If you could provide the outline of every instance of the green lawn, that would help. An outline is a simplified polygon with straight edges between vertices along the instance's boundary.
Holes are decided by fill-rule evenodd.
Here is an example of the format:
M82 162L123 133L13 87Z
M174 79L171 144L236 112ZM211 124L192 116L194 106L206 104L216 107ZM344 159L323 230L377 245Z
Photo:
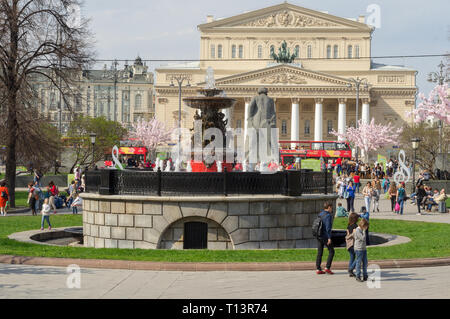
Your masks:
M23 216L25 217L16 217L0 218L0 254L5 255L28 256L39 256L65 258L125 260L150 261L181 262L281 262L304 261L314 261L316 256L316 249L300 250L245 251L207 251L137 250L100 249L45 246L21 243L7 239L8 234L40 228L40 217ZM373 220L371 224L371 231L382 233L396 234L408 237L412 239L411 243L390 247L369 248L369 260L422 258L441 257L450 257L450 224L440 224L384 220ZM54 228L82 225L82 216L64 215L50 216ZM348 260L348 253L343 249L337 249L335 260L340 261ZM345 229L346 220L338 218L335 222L335 229Z

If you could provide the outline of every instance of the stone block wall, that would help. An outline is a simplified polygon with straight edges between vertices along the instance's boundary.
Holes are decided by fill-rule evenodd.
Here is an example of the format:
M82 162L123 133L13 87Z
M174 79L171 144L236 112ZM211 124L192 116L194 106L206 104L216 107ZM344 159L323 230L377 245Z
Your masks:
M312 235L311 226L314 219L323 208L323 204L328 201L336 205L336 195L309 195L298 197L272 196L214 197L191 198L171 197L105 196L90 194L82 194L84 201L83 207L84 239L85 246L99 248L146 249L183 249L184 223L194 221L204 222L208 224L208 249L217 250L234 249L238 250L255 249L279 249L316 248L316 242Z

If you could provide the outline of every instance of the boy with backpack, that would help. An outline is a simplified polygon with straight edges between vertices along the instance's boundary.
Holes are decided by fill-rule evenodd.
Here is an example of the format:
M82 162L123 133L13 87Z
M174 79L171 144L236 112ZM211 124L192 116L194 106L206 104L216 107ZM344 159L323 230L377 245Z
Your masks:
M313 231L313 235L317 238L318 244L318 252L316 260L317 275L327 274L331 275L335 274L331 271L331 267L335 252L334 249L331 238L332 234L333 214L333 205L330 203L324 203L324 209L319 215L313 223L312 229ZM329 252L325 271L322 270L321 266L324 246L326 246Z

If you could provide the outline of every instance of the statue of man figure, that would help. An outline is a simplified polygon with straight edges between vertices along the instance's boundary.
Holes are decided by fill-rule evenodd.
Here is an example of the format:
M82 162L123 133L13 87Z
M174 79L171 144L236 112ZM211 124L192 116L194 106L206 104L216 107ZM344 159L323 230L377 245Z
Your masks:
M249 106L247 122L248 126L248 130L246 138L245 151L246 162L249 164L250 170L258 163L263 162L267 164L279 154L272 154L271 150L272 144L272 129L277 129L275 106L274 100L268 96L268 88L260 88L258 91L258 96L254 97ZM266 150L259 149L265 145L260 144L265 141L263 139L260 143L261 134L265 135L267 147Z

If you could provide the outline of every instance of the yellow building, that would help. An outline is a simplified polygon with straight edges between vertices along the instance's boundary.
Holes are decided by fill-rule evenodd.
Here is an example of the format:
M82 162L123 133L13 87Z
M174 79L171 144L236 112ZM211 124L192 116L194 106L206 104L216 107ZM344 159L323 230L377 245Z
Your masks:
M269 96L275 99L281 140L335 140L336 136L330 135L331 130L344 131L347 126L355 125L357 88L350 79L367 79L367 85L360 85L359 118L366 122L374 118L378 124L390 122L400 127L407 120L405 112L414 109L416 92L416 71L402 67L376 64L371 61L371 42L374 29L364 23L364 16L357 19L348 19L285 3L215 21L212 16L207 16L207 23L198 26L200 33L200 61L156 68L156 117L171 127L178 127L179 89L175 78L180 77L184 78L182 93L183 97L197 95L196 90L205 86L205 76L208 66L215 70L216 86L238 101L234 109L227 113L232 128L246 128L245 114L251 98L257 94L257 89L263 86L269 88ZM291 53L295 52L299 55L293 64L276 64L270 56L271 48L277 52L283 41L287 42ZM182 127L191 128L194 111L182 106Z

